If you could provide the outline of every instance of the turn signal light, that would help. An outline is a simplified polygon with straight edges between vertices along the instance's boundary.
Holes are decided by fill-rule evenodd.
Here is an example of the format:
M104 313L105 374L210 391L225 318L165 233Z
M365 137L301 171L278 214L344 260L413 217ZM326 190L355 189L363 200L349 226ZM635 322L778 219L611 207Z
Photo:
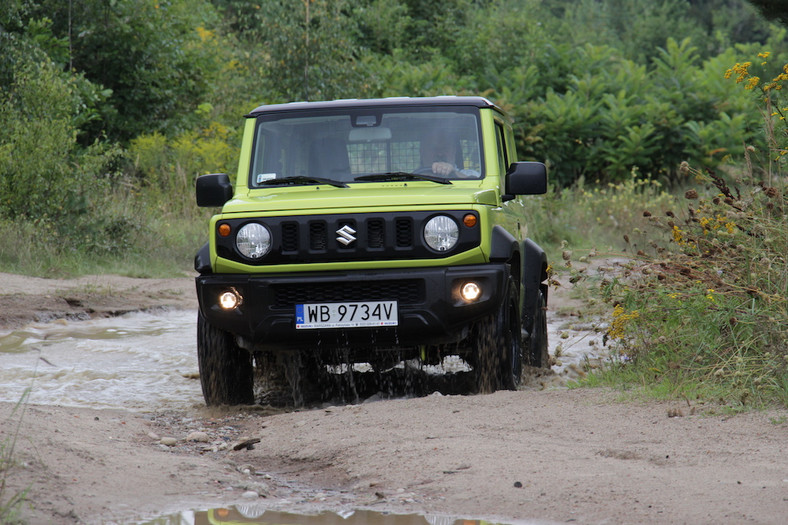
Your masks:
M466 214L463 218L463 224L467 227L474 227L477 223L477 218L475 215L471 214Z

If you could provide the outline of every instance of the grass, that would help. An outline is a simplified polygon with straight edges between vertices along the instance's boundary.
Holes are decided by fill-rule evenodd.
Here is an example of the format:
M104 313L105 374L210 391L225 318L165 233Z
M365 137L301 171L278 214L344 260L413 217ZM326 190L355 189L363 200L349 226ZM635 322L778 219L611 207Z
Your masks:
M150 190L141 194L116 194L107 196L97 211L84 215L62 217L57 219L0 221L0 235L8 239L17 239L16 243L4 243L0 248L0 271L43 277L65 278L83 275L107 273L136 277L165 277L180 276L191 271L194 255L207 239L207 227L210 211L197 209L191 194L169 200L160 193Z
M13 491L8 487L8 480L11 473L16 464L14 457L15 446L18 438L26 400L30 391L28 388L14 407L4 428L8 428L11 423L15 425L11 435L0 443L0 523L10 525L25 523L20 514L26 500L27 490ZM10 421L19 411L18 420L14 424Z
M689 190L667 210L643 212L650 225L629 237L628 252L631 262L625 275L602 281L598 290L610 306L608 336L615 350L613 361L596 377L591 377L585 384L634 385L656 398L667 397L715 401L734 409L775 405L788 406L788 232L788 202L783 178L775 177L771 186L750 172L741 175L735 185L713 172L702 173L685 166L701 186L698 190Z
M572 188L554 189L544 196L527 199L526 210L529 237L537 240L547 251L549 261L560 262L568 246L574 251L574 258L596 252L619 253L625 248L624 234L629 234L632 226L647 226L641 212L648 207L659 208L667 206L674 198L658 180L638 178L637 172L633 172L628 180L620 183L590 184L581 178Z

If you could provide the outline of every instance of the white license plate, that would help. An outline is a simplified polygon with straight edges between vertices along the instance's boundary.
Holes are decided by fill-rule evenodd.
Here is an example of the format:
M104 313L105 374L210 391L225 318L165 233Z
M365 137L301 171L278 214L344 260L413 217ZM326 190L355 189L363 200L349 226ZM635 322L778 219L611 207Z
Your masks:
M344 328L365 327L398 326L397 301L369 301L367 302L326 303L296 304L296 329Z

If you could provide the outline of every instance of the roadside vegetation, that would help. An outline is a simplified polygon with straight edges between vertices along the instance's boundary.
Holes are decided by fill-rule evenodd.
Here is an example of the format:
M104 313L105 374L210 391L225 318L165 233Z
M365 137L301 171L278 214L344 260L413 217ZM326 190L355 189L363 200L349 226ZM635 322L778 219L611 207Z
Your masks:
M780 100L788 56L788 29L766 19L746 0L551 0L312 0L297 2L233 0L12 0L0 8L0 230L0 271L59 277L102 272L148 277L184 274L205 237L208 212L194 205L194 179L205 172L235 172L241 116L259 104L322 99L481 93L513 114L520 157L549 164L551 191L530 201L529 234L547 247L551 261L560 265L563 250L621 255L631 260L625 273L606 276L595 293L608 301L609 341L616 346L615 360L589 383L640 385L656 395L719 400L732 405L788 404L785 204L786 102Z
M754 102L759 101L764 121L762 147L744 143L745 164L702 170L683 162L679 169L691 180L682 196L672 197L666 202L644 199L641 206L644 225L624 236L628 261L624 273L607 276L598 285L602 296L612 307L607 335L614 350L612 362L585 382L591 384L637 386L653 396L685 399L689 403L711 401L732 410L773 405L788 406L788 200L783 158L788 153L785 88L788 80L788 63L776 77L763 79L750 71L753 61L733 64L724 75L754 94ZM763 52L753 58L765 66L771 53Z
M12 525L25 523L21 516L21 512L26 500L27 490L15 490L10 487L9 480L15 467L17 466L14 452L29 390L28 390L15 406L7 420L3 421L3 426L6 431L0 441L0 523L7 525Z

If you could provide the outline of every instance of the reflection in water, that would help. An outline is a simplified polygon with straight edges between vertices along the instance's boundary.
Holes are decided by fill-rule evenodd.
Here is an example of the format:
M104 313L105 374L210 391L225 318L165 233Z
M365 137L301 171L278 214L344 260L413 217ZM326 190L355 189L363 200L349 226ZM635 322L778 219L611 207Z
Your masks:
M427 516L416 514L394 514L363 510L348 511L343 513L323 512L312 514L300 514L270 510L258 505L238 505L233 507L221 508L195 512L186 512L146 522L144 525L219 525L242 524L277 525L493 525L502 523L475 519L464 519L441 516Z
M196 311L173 311L154 314L136 313L113 318L75 322L42 324L0 334L0 401L18 401L26 388L31 388L30 403L97 408L119 408L145 411L184 408L202 402L199 382L187 377L197 373L196 350Z

